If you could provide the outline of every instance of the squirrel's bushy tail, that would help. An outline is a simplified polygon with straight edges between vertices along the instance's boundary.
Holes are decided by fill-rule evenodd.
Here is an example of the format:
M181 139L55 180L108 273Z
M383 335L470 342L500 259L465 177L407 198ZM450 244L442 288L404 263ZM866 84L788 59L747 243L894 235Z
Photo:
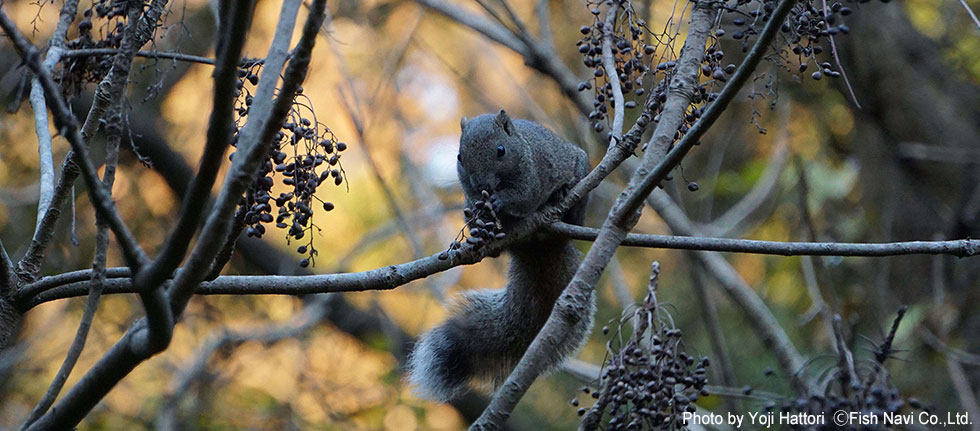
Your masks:
M418 395L424 398L441 401L452 399L464 393L470 380L475 379L493 388L499 387L505 380L549 317L555 301L574 274L580 261L580 253L566 240L538 241L512 247L509 281L505 289L471 291L466 293L456 306L453 315L445 322L421 336L410 357L408 365L409 380ZM566 357L579 349L586 339L591 327L593 310L589 309L559 346L561 355L542 365L545 370L552 370Z

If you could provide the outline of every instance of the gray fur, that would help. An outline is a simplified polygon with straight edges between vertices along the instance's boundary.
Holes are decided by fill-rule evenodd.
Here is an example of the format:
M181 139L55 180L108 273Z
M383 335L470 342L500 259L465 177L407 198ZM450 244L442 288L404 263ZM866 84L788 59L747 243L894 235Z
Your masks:
M421 336L409 359L409 380L418 396L445 402L464 393L469 382L474 379L494 389L500 386L513 369L548 318L556 300L575 274L582 257L568 240L536 237L509 248L512 257L505 289L468 291L455 305L452 316L445 322ZM565 196L565 192L587 173L588 165L584 151L566 142L545 127L527 120L512 119L502 110L496 114L486 114L461 122L462 134L457 169L468 204L480 199L482 190L492 191L496 209L506 226ZM595 301L592 297L592 308L558 345L561 355L543 367L549 371L557 367L566 356L573 355L584 344L591 329ZM584 200L566 214L565 221L582 224L585 204ZM505 154L498 158L498 146L503 146Z

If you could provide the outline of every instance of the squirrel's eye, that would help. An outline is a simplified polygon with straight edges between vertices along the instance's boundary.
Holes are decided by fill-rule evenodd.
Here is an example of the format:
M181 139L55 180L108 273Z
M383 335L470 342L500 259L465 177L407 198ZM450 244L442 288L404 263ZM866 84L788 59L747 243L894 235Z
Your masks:
M497 156L498 158L502 158L505 155L506 151L505 147L501 145L497 147Z
M462 161L461 158L461 154L457 154L457 159L460 163Z

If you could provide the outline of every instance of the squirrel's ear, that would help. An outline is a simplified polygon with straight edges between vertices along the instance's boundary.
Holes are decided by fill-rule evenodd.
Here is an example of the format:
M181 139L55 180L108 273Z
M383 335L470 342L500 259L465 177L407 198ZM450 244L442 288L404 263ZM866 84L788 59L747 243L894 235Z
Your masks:
M514 131L514 127L512 122L510 118L506 112L502 108L497 115L495 119L496 123L504 130L507 135L513 135Z
M463 116L460 121L460 127L461 131L465 129L466 124L468 121L467 117Z

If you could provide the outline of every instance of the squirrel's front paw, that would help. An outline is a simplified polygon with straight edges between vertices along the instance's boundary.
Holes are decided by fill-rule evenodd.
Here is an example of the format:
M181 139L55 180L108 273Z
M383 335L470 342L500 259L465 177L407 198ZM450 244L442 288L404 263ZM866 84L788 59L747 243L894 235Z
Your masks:
M504 205L503 202L498 195L492 195L490 198L489 203L494 215L499 215L503 214L503 209Z

